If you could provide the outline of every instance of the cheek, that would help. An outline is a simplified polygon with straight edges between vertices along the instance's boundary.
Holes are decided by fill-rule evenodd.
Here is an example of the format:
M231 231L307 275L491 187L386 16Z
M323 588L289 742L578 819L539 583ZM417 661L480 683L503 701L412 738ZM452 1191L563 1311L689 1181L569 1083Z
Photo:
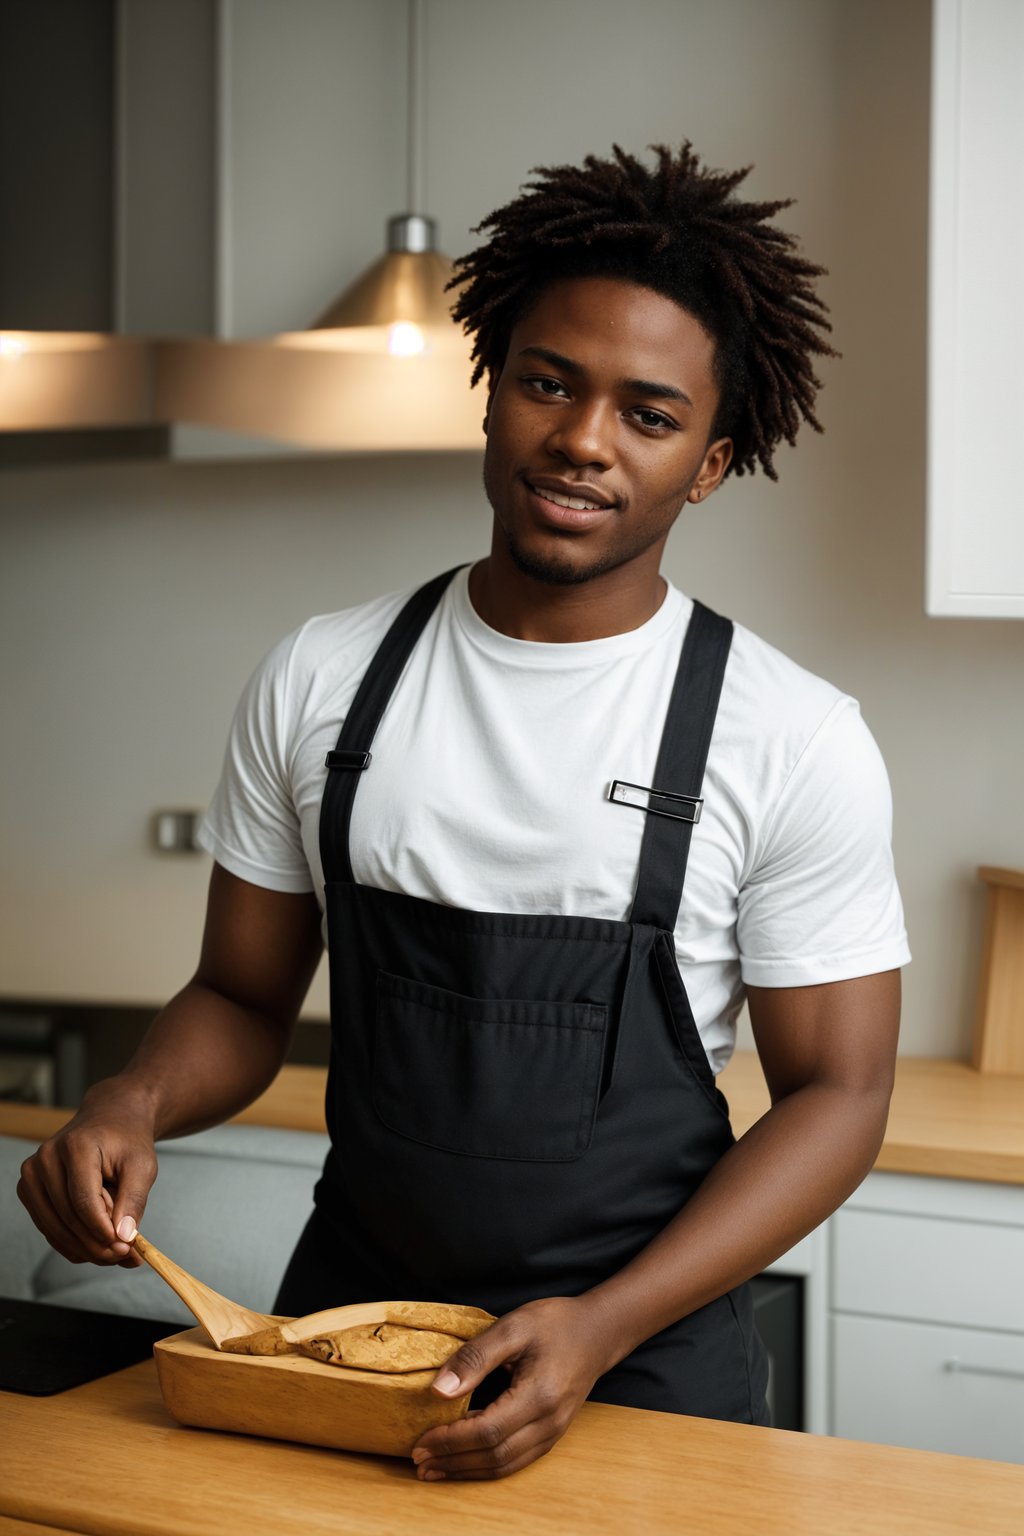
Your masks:
M506 405L501 409L491 413L487 439L487 448L493 457L501 456L509 461L509 467L520 458L524 450L528 450L535 444L537 436L536 430L531 431L531 420L529 412L515 406Z
M634 461L633 483L637 497L653 516L662 515L666 509L676 511L683 504L703 461L692 464L689 456L683 461L675 457L671 463L666 463L665 458L652 454Z

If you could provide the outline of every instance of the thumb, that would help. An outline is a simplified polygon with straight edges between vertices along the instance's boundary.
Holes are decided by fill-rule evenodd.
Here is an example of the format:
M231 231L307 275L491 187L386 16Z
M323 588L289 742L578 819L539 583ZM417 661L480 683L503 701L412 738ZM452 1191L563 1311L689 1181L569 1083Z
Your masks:
M157 1168L155 1156L144 1152L136 1152L125 1157L119 1169L111 1218L116 1234L120 1240L129 1243L134 1240L145 1209L149 1193L156 1176Z
M473 1390L493 1371L520 1353L519 1345L514 1342L509 1329L500 1321L476 1337L463 1344L448 1360L432 1383L432 1389L445 1397L457 1397Z

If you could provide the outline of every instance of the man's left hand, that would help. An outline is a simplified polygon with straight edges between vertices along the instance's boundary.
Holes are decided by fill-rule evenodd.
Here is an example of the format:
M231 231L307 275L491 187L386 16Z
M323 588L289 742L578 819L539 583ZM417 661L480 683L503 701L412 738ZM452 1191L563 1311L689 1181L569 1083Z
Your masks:
M511 1384L492 1404L462 1420L425 1432L412 1452L420 1480L498 1479L523 1468L550 1450L566 1431L599 1376L615 1363L599 1324L598 1307L590 1297L552 1298L531 1302L505 1315L484 1333L463 1345L448 1361L433 1383L433 1390L446 1399L474 1390L490 1372L504 1365L511 1373Z

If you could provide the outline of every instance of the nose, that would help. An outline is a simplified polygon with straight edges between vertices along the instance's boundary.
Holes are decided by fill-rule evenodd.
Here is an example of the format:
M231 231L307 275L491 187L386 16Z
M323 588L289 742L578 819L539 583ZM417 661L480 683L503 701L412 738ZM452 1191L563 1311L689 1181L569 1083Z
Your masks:
M554 413L547 444L552 455L563 459L577 467L610 468L615 458L614 433L616 417L611 406L598 400L573 400Z

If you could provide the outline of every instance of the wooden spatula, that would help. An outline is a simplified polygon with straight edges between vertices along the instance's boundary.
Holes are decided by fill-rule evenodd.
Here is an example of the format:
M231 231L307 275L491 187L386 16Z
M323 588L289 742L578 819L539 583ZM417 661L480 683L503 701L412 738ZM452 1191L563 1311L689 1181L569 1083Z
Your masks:
M297 1343L323 1333L361 1324L389 1322L406 1326L440 1328L462 1338L474 1337L496 1321L491 1314L474 1307L404 1301L355 1303L340 1306L293 1319L258 1313L222 1296L181 1268L138 1232L133 1241L138 1254L167 1282L201 1324L218 1350L234 1353L269 1355L290 1352Z
M194 1315L219 1350L225 1340L273 1327L280 1319L244 1307L214 1291L177 1265L138 1232L133 1240L135 1249L174 1291Z
M319 1332L364 1323L377 1323L389 1320L389 1303L360 1303L337 1307L298 1320L258 1313L226 1298L198 1280L167 1257L138 1232L133 1241L137 1252L172 1288L201 1324L218 1350L266 1355L288 1352L299 1339L313 1337Z

